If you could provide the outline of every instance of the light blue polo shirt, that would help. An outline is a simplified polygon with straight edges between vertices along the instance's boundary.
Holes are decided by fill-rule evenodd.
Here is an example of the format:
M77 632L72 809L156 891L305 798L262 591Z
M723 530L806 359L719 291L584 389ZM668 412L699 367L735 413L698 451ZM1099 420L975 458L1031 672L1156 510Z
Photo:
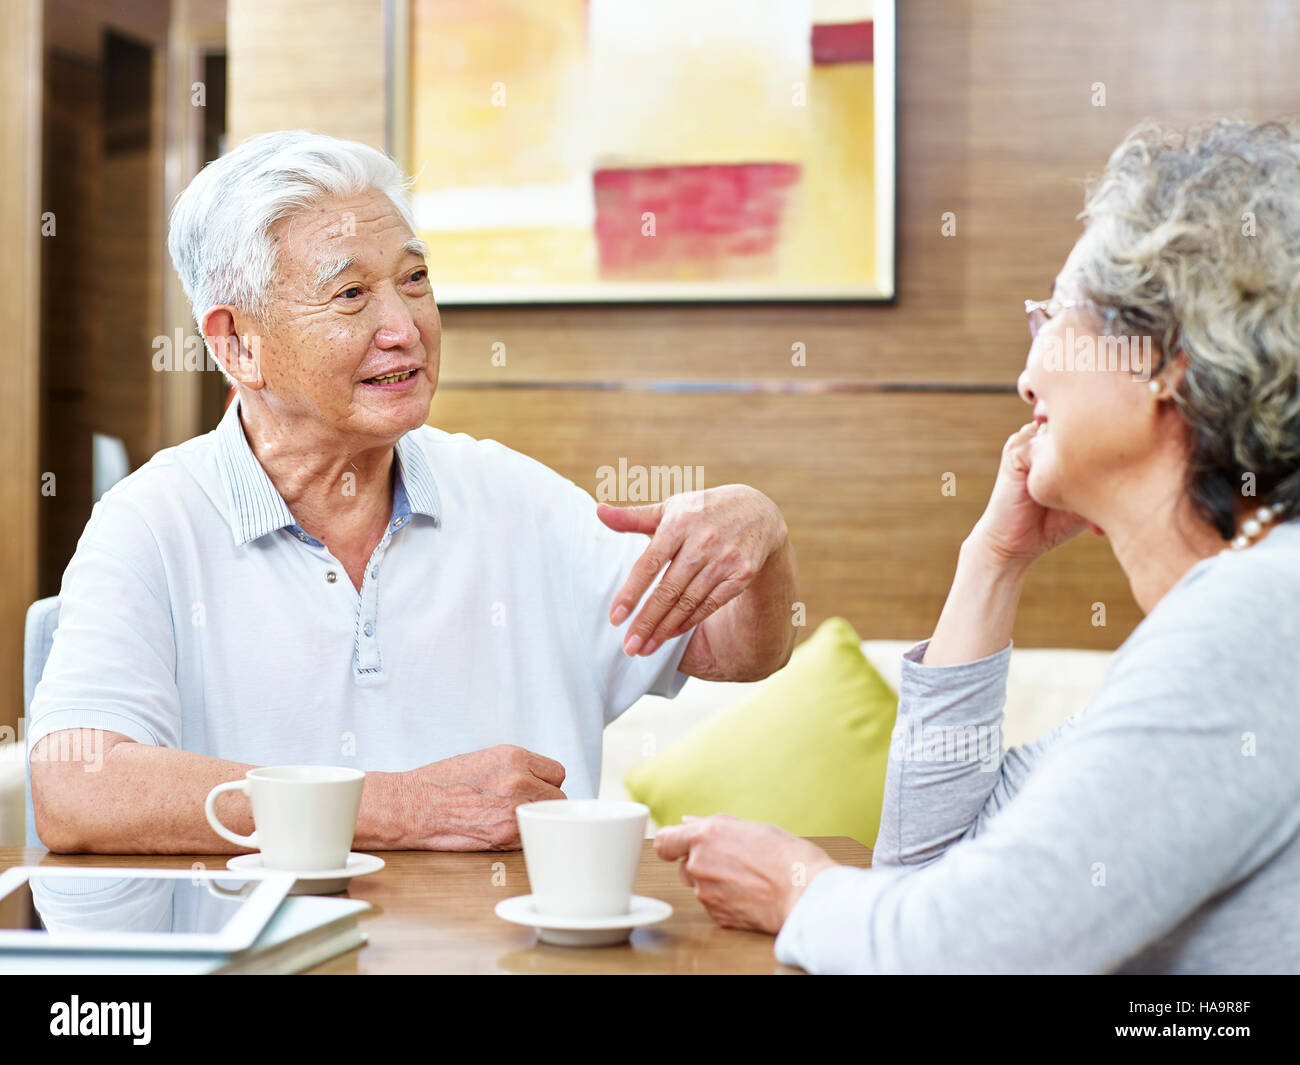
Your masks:
M563 788L570 798L594 797L598 790L603 727L646 692L674 697L686 679L677 669L690 632L645 657L629 658L621 649L627 623L615 629L607 620L614 597L650 538L610 531L597 519L593 497L549 468L498 443L422 426L396 444L395 501L389 527L368 563L360 593L326 546L302 531L246 441L235 402L215 431L159 453L97 502L62 581L59 626L30 710L28 745L59 729L98 726L135 740L258 765L321 763L395 772L506 742L559 760L568 772Z

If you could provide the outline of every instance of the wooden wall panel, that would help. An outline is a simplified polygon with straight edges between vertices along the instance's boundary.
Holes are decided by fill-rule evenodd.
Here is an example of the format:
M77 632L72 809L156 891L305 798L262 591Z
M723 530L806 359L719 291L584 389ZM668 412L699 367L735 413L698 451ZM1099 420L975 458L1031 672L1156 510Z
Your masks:
M383 147L385 143L386 98L382 0L228 0L229 77L235 89L228 101L228 125L231 146L256 133L282 129L306 128Z
M206 162L220 154L220 138L226 133L226 0L172 0L166 43L167 82L158 97L164 112L165 179L161 199L169 207ZM211 428L219 419L220 408L210 397L223 391L220 374L172 373L161 374L162 445L170 447ZM169 337L194 335L196 330L191 311L169 257L164 251L160 264L163 274L163 333ZM195 84L204 85L203 107L194 106Z
M161 375L152 369L153 339L161 333L161 287L158 271L162 219L154 214L150 186L155 173L148 144L143 149L106 156L103 165L104 195L113 208L101 214L98 253L101 265L102 314L105 330L95 378L94 429L124 439L133 469L143 464L161 446Z
M163 334L162 259L165 253L165 211L163 205L163 79L166 66L161 49L106 29L103 59L103 150L102 173L104 210L100 213L96 247L104 341L98 348L92 407L95 429L123 439L133 468L139 467L162 446L162 378L152 367L155 338Z
M124 440L132 466L138 467L162 446L162 376L152 370L153 339L163 333L161 272L164 243L162 102L166 69L156 38L165 37L167 8L153 0L122 13L91 8L77 0L51 2L45 30L43 209L53 212L58 230L43 239L42 308L42 432L40 465L56 477L57 494L41 497L38 595L54 595L90 512L92 501L92 432L108 433Z
M172 4L186 2L208 3L213 0L121 0L112 3L102 0L44 0L46 45L97 64L102 57L103 33L106 27L140 42L161 46L166 41Z
M38 595L57 594L63 571L72 555L90 510L92 494L92 395L99 350L104 342L96 245L98 225L103 212L101 90L99 63L76 52L50 47L45 52L42 209L54 213L56 234L42 240L42 412L40 468L55 474L57 494L40 498L39 519L40 548Z
M18 0L6 6L3 31L0 35L0 234L0 337L5 338L0 350L0 451L0 555L4 560L4 580L0 582L0 727L14 727L22 710L23 624L27 607L36 595L38 505L41 498L38 459L40 432L39 395L40 295L40 178L42 94L42 6L40 0Z

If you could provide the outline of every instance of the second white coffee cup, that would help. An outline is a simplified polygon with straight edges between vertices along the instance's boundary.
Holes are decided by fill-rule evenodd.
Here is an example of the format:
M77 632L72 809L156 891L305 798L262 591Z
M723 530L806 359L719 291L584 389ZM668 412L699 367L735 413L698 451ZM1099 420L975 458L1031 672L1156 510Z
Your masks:
M263 868L296 871L344 869L352 845L365 776L361 770L343 767L313 766L284 766L250 769L244 779L216 785L206 797L205 811L209 824L224 840L262 852ZM235 833L222 824L214 811L217 796L229 791L240 791L250 798L255 829L249 836Z
M598 917L628 914L649 811L645 804L627 801L589 800L550 800L519 805L516 810L526 867L536 910L547 915Z

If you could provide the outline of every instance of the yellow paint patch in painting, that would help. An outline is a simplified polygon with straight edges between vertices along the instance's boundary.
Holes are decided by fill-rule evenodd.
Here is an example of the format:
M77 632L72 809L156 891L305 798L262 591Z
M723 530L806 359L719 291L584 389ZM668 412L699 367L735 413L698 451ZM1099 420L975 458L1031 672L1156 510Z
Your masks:
M810 30L806 9L797 4L755 4L741 0L657 0L654 5L628 3L624 0L592 0L590 130L597 166L631 166L718 164L792 161L802 145L803 110L798 101L810 67Z
M420 174L416 190L466 186L559 183L590 166L581 123L586 80L584 0L548 0L544 5L514 0L412 0L410 147L412 171Z
M876 282L873 64L846 63L814 67L811 77L808 104L808 141L802 160L803 172L779 248L779 263L773 280L795 283L872 283Z
M812 23L816 25L870 21L874 18L874 0L812 0Z
M460 232L423 232L419 234L429 245L428 259L436 299L439 284L459 286L481 284L545 285L564 283L587 283L596 280L596 252L594 235L588 230L566 228L503 228L499 229L478 229Z

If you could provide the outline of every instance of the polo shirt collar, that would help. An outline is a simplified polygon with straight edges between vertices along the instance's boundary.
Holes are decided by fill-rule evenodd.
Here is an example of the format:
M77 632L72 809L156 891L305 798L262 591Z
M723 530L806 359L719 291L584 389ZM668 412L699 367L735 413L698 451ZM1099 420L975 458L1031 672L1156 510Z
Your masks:
M410 431L397 441L395 448L397 463L396 484L404 488L412 512L423 514L433 519L436 524L441 524L441 505L436 483L423 448Z
M219 467L226 490L229 520L236 545L245 545L275 530L297 527L293 515L248 444L239 415L240 404L237 398L229 406L215 432ZM396 443L395 508L423 514L440 524L440 501L435 481L422 447L408 432Z

